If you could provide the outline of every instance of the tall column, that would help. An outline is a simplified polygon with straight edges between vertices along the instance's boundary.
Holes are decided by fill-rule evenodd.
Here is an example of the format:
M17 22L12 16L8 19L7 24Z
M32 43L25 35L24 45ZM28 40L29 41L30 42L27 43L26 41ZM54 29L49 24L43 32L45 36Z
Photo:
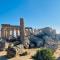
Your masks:
M12 36L14 36L14 29L12 27Z
M18 36L18 29L16 29L16 36Z
M18 36L20 36L20 29L18 29Z
M4 38L4 30L5 29L1 28L1 37Z
M22 43L24 44L24 29L25 31L24 26L24 22L23 18L20 18L20 34Z
M7 29L5 29L4 32L4 38L7 38Z
M28 29L28 37L30 34L30 29Z
M7 32L7 39L10 35L10 29L8 27Z

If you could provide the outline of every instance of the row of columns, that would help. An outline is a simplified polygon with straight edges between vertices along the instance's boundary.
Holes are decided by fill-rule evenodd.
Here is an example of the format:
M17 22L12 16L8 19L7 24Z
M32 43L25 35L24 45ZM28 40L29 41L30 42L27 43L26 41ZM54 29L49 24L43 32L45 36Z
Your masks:
M32 33L33 33L33 29L27 28L29 29L25 29L25 35L28 36Z
M6 28L2 28L1 31L1 37L4 38L8 38L10 35L15 36L13 35L17 36L20 35L20 30L18 29L12 29Z
M14 30L10 30L10 35L15 36L21 35L20 34L20 30L18 29L12 29Z
M17 28L10 28L2 27L1 30L1 37L4 38L8 38L11 34L11 36L15 36L15 37L20 35L21 33L20 34L20 29L19 28L15 29ZM28 28L29 29L25 29L24 35L26 36L30 35L31 32L32 34L33 30Z
M20 35L20 30L18 29L3 29L5 28L1 29L1 37L4 38L8 38L11 34L11 36L15 36L15 37ZM31 35L29 34L32 33L33 30L31 29L26 29L25 32L25 36Z

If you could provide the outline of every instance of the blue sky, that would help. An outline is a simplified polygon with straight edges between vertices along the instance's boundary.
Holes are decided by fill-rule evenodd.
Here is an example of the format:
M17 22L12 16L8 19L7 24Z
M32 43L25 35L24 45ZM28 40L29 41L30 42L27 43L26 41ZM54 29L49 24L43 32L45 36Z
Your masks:
M19 25L19 21L20 17L23 17L25 22L25 26L30 26L35 28L39 28L48 27L48 26L53 28L57 30L57 32L60 32L60 0L0 0L0 24L4 24L5 23L6 24Z

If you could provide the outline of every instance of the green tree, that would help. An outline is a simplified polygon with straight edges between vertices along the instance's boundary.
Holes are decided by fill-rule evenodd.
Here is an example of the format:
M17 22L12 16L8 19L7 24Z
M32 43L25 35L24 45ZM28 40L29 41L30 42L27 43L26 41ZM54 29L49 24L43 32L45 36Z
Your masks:
M38 50L36 54L33 56L31 57L35 60L56 60L54 56L53 57L53 53L52 50L48 49L40 49L42 50Z

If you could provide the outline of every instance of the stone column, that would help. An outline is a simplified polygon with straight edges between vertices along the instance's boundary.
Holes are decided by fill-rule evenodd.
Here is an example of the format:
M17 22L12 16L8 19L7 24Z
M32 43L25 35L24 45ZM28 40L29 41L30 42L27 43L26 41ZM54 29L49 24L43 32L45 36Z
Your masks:
M18 29L18 36L20 36L20 29Z
M4 38L7 38L7 30L5 28L4 33Z
M14 29L12 27L12 36L14 36Z
M18 29L16 29L16 36L18 36Z
M10 35L10 29L8 27L7 32L7 39Z
M5 29L1 28L1 37L4 38L4 30Z
M27 41L29 41L25 36L24 31L25 33L24 22L23 18L20 18L20 34L22 43L24 47L25 48L29 48L29 42Z
M24 44L24 29L25 31L24 26L24 22L23 18L20 18L20 34L22 43Z
M28 29L28 37L30 34L30 29Z

